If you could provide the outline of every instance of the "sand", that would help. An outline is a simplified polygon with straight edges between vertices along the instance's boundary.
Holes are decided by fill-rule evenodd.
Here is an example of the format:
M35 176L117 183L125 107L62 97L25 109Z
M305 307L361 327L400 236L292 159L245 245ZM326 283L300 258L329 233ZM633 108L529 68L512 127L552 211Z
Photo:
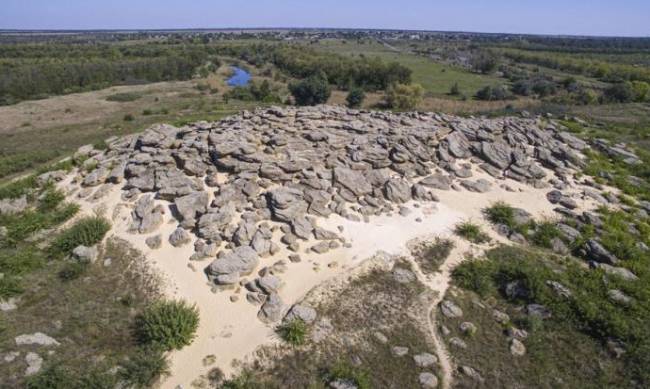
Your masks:
M288 270L279 276L285 283L279 294L287 305L298 302L313 288L360 265L378 251L409 256L407 243L417 238L426 239L436 236L453 237L456 247L439 272L428 276L418 273L422 282L437 293L438 297L431 309L432 314L449 286L451 270L466 258L466 252L480 253L485 247L472 245L453 236L453 228L459 221L468 220L481 224L494 240L504 242L504 238L495 234L482 218L482 209L499 200L527 210L537 218L554 218L553 206L545 197L549 189L535 189L510 180L501 180L496 183L490 192L482 194L465 191L435 191L441 201L437 203L406 203L413 213L405 217L399 215L371 217L369 223L353 222L336 215L319 219L319 225L335 232L340 225L344 230L340 233L352 246L348 248L342 247L325 254L300 252L302 263L290 263L287 258L290 253L284 248L275 256L262 259L260 267L269 266L279 260L285 260ZM103 209L113 224L110 234L126 240L143 253L165 280L165 293L169 298L182 299L195 304L200 312L200 326L195 340L191 345L170 354L171 374L162 384L163 388L187 387L200 376L207 373L211 368L218 367L228 375L236 371L233 362L250 360L257 347L279 342L272 326L265 325L256 318L259 307L246 302L245 289L213 292L203 270L211 261L190 262L189 258L193 252L193 242L179 248L172 247L166 240L178 224L168 210L165 215L165 222L155 233L144 235L128 233L133 203L121 202L119 186L114 186L105 197L95 202L74 198L81 206L82 214L91 214ZM452 366L442 342L436 335L434 315L430 315L430 325L440 359L444 386L448 387L451 378ZM163 243L161 248L153 250L146 246L145 238L162 233ZM598 204L578 198L580 209L594 209ZM70 177L59 185L66 190L77 188ZM207 355L214 355L216 362L206 367L203 362ZM475 169L474 179L483 178L493 179ZM498 184L508 184L514 191L503 190ZM579 193L580 188L576 186L570 193ZM232 295L239 297L237 302L230 301ZM303 243L300 248L306 249L312 245Z

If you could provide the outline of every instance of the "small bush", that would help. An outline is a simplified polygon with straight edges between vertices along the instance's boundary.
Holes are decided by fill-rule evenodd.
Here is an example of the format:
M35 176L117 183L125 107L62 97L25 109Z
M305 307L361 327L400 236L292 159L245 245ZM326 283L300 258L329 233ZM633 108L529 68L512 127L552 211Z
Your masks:
M471 259L460 264L453 270L452 275L455 282L462 288L473 291L483 297L487 296L492 293L495 289L493 281L493 277L495 272L495 267L493 263L476 259Z
M148 388L154 385L160 377L169 374L169 364L163 353L159 348L153 347L146 347L139 350L128 359L120 363L119 377L126 382L136 388Z
M105 219L101 217L88 217L80 220L67 230L58 236L51 245L52 254L57 255L64 255L68 254L75 248L80 245L91 246L101 241L104 237L111 227L109 222Z
M72 373L59 366L52 366L45 369L28 379L25 386L28 389L66 389L75 387L76 381Z
M126 114L125 116L124 114L123 120L126 122L131 122L135 120L135 119L134 115L130 114Z
M295 319L291 321L283 324L278 327L276 331L280 336L283 340L292 345L297 346L301 345L305 343L306 336L308 332L308 328L306 324L303 320L299 319Z
M198 310L195 306L191 306L183 301L160 301L149 307L139 317L136 324L136 335L142 344L155 345L166 351L176 349L180 349L190 344L194 338L199 322L199 315Z
M154 114L153 110L149 109L145 109L142 111L142 115L145 116L149 116Z
M475 96L477 100L488 101L507 100L513 97L511 95L508 90L508 89L503 86L487 86L477 91Z
M142 96L141 94L132 92L128 92L124 93L119 93L111 95L106 98L107 101L116 102L130 102L135 101L141 98Z
M515 225L514 219L515 215L514 208L504 202L499 201L484 210L483 212L486 217L491 223L496 224L502 224L506 225L512 229Z
M346 102L348 107L351 108L357 108L361 106L365 98L365 94L363 90L359 88L358 88L351 89L346 98Z
M415 109L422 99L424 94L424 90L422 86L418 84L409 85L401 84L398 84L387 87L385 99L386 105L390 108L400 110L411 110Z
M370 379L367 372L355 367L347 362L339 361L331 367L326 375L327 382L331 382L337 380L342 380L351 381L359 389L371 389Z
M551 241L562 236L561 233L553 222L543 222L536 225L536 229L531 238L532 243L538 246L546 248L550 248L552 245Z
M61 280L65 282L72 281L79 278L86 270L89 264L83 262L74 261L76 262L67 262L59 272L58 275Z
M460 96L461 94L460 88L458 82L455 82L450 89L450 90L449 94L453 96Z
M473 243L479 244L487 242L490 240L489 236L481 230L480 226L468 221L457 224L454 231L457 235L462 237Z
M289 85L289 89L295 101L296 105L303 106L311 106L326 103L331 94L330 86L326 76L322 74L311 76L297 83L291 84Z
M40 212L48 212L53 210L65 199L65 195L59 190L54 189L50 188L43 193L39 200L39 204L38 208Z

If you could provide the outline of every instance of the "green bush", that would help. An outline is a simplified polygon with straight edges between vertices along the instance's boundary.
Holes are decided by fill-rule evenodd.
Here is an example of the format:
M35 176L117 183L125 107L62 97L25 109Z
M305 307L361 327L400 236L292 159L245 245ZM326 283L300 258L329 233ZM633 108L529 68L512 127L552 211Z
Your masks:
M454 231L457 235L462 237L473 243L479 244L487 242L490 240L489 236L481 230L480 226L468 221L462 222L456 225Z
M308 327L304 321L300 319L295 319L291 321L283 324L278 327L276 331L280 336L283 340L292 345L297 346L304 344L305 342L308 331Z
M73 374L70 372L59 366L52 366L43 370L37 374L27 379L25 386L28 389L66 389L76 387L77 382Z
M365 94L363 90L359 88L354 88L349 91L349 92L346 98L346 102L348 107L351 108L357 108L361 106L365 98Z
M101 217L87 217L78 221L71 227L56 237L50 247L52 255L66 255L79 245L90 246L100 242L111 228L110 223L105 219Z
M418 84L407 85L405 84L393 84L387 89L385 98L387 107L390 108L400 110L414 110L421 101L424 94L424 90L422 86Z
M477 100L488 101L507 100L512 98L512 96L508 90L508 89L503 86L487 86L477 91L475 96Z
M551 248L553 239L558 238L562 236L561 232L557 228L555 223L546 221L541 223L536 224L534 233L531 238L531 242L536 245L542 247L547 248Z
M297 83L290 84L289 89L295 101L295 104L301 106L311 106L326 103L331 94L331 90L327 78L324 74L320 74L316 75L313 75Z
M65 282L72 281L79 278L86 270L89 265L85 262L80 262L76 261L74 262L70 262L65 264L61 270L59 271L58 275L61 280Z
M137 100L141 98L142 96L141 94L133 92L127 92L123 93L119 93L107 96L106 100L108 101L115 102L132 102Z
M351 381L359 389L370 389L371 385L369 376L367 372L358 368L347 362L341 361L337 361L328 371L325 378L329 382L337 380L344 380Z
M506 203L501 201L498 201L489 207L483 210L484 214L489 221L494 224L503 224L511 228L511 229L515 227L514 216L515 216L515 212L513 207Z
M65 196L63 192L59 190L52 188L48 188L43 194L40 198L38 208L40 212L48 212L54 210L59 204L65 200Z
M124 121L127 122L131 122L135 120L135 118L133 114L125 114L123 118Z
M129 357L128 359L121 362L118 374L120 378L130 385L136 388L148 388L154 385L159 378L169 374L169 364L162 351L156 347L143 347Z
M147 345L156 345L166 351L176 349L180 349L188 345L193 341L199 322L199 313L197 307L188 305L185 301L159 301L146 309L138 318L136 325L136 335L140 342Z

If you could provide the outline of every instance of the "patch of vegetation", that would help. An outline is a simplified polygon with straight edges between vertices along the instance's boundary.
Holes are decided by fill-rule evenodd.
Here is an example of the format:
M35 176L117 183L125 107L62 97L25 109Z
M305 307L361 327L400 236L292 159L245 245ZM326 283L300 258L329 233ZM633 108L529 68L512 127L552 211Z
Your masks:
M511 229L515 227L515 220L514 222L515 213L514 208L505 202L500 201L493 204L489 207L484 210L484 214L488 220L493 224L502 224L507 226L511 228Z
M484 232L482 230L480 226L476 224L469 221L465 221L460 223L456 225L454 230L455 234L464 238L473 243L478 244L489 242L490 240L489 236Z
M107 102L108 101L115 102L132 102L142 98L142 94L134 92L127 92L123 93L119 93L110 95L106 97Z
M413 110L422 101L424 90L421 85L417 84L408 85L402 84L395 84L390 86L386 91L385 98L385 103L388 108L399 110Z
M545 221L540 223L535 223L535 229L530 238L531 243L544 248L551 248L554 239L560 239L562 236L560 230L556 227L556 223L549 221Z
M305 343L307 335L308 335L309 329L304 321L300 319L295 319L287 323L284 323L279 326L276 331L283 340L288 343L294 346L299 346Z
M192 306L183 301L159 301L146 309L137 319L136 332L136 336L142 344L149 345L153 345L161 348L166 351L180 349L190 344L194 338L199 322L199 314L196 306Z
M360 88L352 88L348 93L346 97L346 103L349 108L357 108L361 107L366 96L364 91Z
M82 219L78 221L71 227L55 238L50 247L51 253L56 256L60 256L68 254L75 248L80 245L88 246L92 246L100 242L104 237L111 227L110 223L104 218L95 216Z
M460 287L476 293L483 298L493 298L513 306L524 304L540 304L550 310L552 317L543 321L544 337L570 339L572 334L579 333L590 339L592 358L598 355L600 362L613 363L602 346L613 339L622 342L625 352L621 361L625 367L624 371L591 371L597 382L625 386L633 379L645 387L650 380L646 367L649 360L650 334L646 323L650 318L650 291L647 272L639 274L640 281L629 281L611 276L605 276L602 271L587 269L574 259L563 260L544 253L513 247L503 246L486 252L486 260L472 260L462 263L453 272L454 282ZM633 299L633 304L625 305L611 299L608 293L615 288ZM641 259L646 267L650 260L647 254ZM582 376L583 382L594 382L590 377ZM577 369L585 371L589 365L585 363ZM526 319L514 312L515 320Z
M434 241L424 243L414 250L413 255L418 263L421 270L425 273L432 273L439 270L440 267L449 256L455 245L453 241L449 239L445 239L437 237Z
M240 374L224 384L223 388L322 388L337 380L347 381L361 388L419 387L418 379L419 369L415 364L412 356L424 352L431 352L433 348L427 326L426 312L433 295L424 293L424 287L416 281L404 284L396 281L391 271L376 269L357 277L347 284L327 292L333 298L325 300L316 308L318 313L317 323L321 319L330 321L333 328L331 333L318 342L305 342L300 348L287 344L280 350L270 348L259 363L243 366ZM408 356L398 357L393 354L392 346L403 346L409 349ZM387 343L378 340L376 333L386 337ZM407 263L401 263L395 266L405 267Z
M295 101L296 105L305 106L310 106L326 103L331 94L331 91L328 80L325 73L311 76L304 80L289 85L289 89Z
M156 347L141 347L120 363L118 374L121 379L136 388L151 388L160 378L169 374L169 363L160 348Z

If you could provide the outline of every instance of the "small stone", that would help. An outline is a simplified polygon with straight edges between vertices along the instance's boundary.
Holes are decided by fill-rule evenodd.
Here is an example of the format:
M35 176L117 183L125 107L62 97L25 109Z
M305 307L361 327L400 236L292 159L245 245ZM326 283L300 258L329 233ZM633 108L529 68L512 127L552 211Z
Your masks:
M459 327L462 332L466 335L470 336L474 335L477 331L477 328L473 323L469 322L462 322Z
M510 342L510 351L512 355L517 356L521 356L525 355L526 351L526 348L524 344L519 340L515 338L512 338Z
M37 373L41 370L43 363L43 359L36 353L32 352L28 352L25 358L25 360L28 366L25 371L25 376L29 376L33 375Z
M399 346L395 346L391 348L392 354L397 357L401 357L407 355L409 351L409 348L407 347Z
M233 303L238 301L239 300L239 296L237 295L231 295L229 299L230 299L231 303L232 301Z
M461 308L456 305L456 304L449 300L443 300L441 304L440 303L440 308L443 315L448 318L456 318L461 317L463 316L463 312Z
M379 342L382 344L384 344L388 343L388 338L382 333L377 331L373 333L374 338Z
M422 388L436 388L438 385L438 378L432 373L428 372L424 372L419 374L419 382Z
M465 349L467 348L467 344L462 340L456 337L452 337L449 341L450 345L460 349Z
M417 366L423 368L431 367L431 366L435 365L438 361L437 357L429 353L422 353L414 356L414 361L416 365Z
M162 235L159 234L157 235L146 238L145 243L150 249L154 250L160 248L162 244Z

